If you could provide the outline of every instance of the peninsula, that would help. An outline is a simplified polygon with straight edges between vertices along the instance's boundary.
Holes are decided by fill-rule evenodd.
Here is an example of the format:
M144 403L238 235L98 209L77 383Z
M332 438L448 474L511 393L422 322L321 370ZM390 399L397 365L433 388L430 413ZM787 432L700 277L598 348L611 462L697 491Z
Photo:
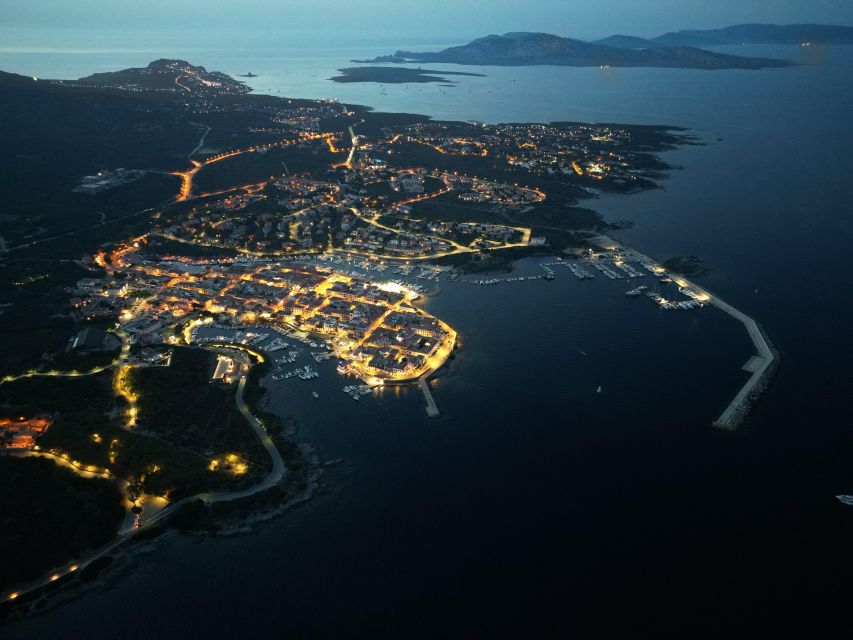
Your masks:
M369 67L352 67L339 69L341 75L330 78L332 81L340 83L369 82L387 84L414 83L449 83L454 82L442 76L473 76L484 77L484 74L430 70L418 68L400 67L388 67L373 66Z

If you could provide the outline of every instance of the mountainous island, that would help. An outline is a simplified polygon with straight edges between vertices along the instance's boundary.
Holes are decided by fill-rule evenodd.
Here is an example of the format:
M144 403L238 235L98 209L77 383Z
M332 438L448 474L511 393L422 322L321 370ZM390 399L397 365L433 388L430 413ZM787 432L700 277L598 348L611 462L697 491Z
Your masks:
M599 43L592 43L545 33L525 33L485 36L464 45L452 47L436 52L421 52L399 51L392 55L378 57L372 60L353 60L357 63L450 63L472 65L507 66L554 65L585 67L595 66L684 68L695 69L757 69L789 66L793 63L786 60L739 56L714 52L692 46L672 45L640 45L648 48L629 48Z
M804 44L853 44L853 27L847 26L811 24L779 25L767 24L739 24L720 29L704 30L684 30L676 32L669 32L655 38L647 39L634 36L614 35L597 41L594 43L613 47L634 48L685 46L717 46L751 44L797 45Z

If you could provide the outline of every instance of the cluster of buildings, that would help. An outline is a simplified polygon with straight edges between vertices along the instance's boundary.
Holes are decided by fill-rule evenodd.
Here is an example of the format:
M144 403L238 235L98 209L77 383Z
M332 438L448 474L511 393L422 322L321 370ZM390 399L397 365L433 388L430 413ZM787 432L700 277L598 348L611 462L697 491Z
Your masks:
M403 219L389 226L375 223L385 215L407 218L412 211L407 199L394 201L377 190L410 194L416 198L423 193L426 173L412 170L397 171L370 165L335 171L339 181L319 180L304 176L280 176L262 193L236 195L194 208L187 220L157 232L165 237L200 245L233 249L253 255L289 255L309 252L314 253L336 248L355 253L402 259L419 259L451 253L459 242L470 248L493 248L503 243L518 244L530 231L501 225ZM545 195L533 189L447 174L430 175L440 187L436 194L458 189L462 200L518 206L541 201ZM261 206L248 207L245 198L261 200ZM365 187L374 187L370 194Z
M424 174L418 171L400 172L400 173L392 176L389 181L391 187L394 191L417 195L424 193Z
M358 224L347 233L342 247L346 250L392 258L411 259L439 255L453 250L453 245L446 240L432 236L427 236L417 233L402 231L394 231L384 228L368 224L358 218Z
M54 418L43 415L30 418L23 417L7 418L0 418L0 449L31 449L42 434L50 428Z
M381 284L339 274L328 268L299 263L252 260L222 260L202 262L152 259L140 252L123 253L113 264L123 272L128 293L118 317L120 330L130 341L145 345L175 342L191 334L192 325L208 317L222 324L245 324L260 323L303 331L323 338L352 371L366 378L402 380L418 376L444 362L455 342L455 332L439 320L414 306L415 292L395 284ZM106 291L116 284L109 274L100 282L101 291ZM221 375L229 375L226 366Z
M444 353L449 353L456 336L436 318L403 309L389 315L380 327L371 333L367 339L351 353L356 366L370 375L385 379L411 379L419 376L442 362Z
M123 303L123 298L128 290L127 283L113 279L106 280L95 278L83 278L77 281L76 286L68 290L72 295L70 303L74 317L79 320L92 320L114 316Z
M211 211L197 216L184 223L164 230L164 236L205 246L215 246L225 248L231 248L260 253L284 252L296 248L291 227L293 222L292 216L284 216L267 213L249 213L239 216L217 215Z
M282 197L278 200L278 204L287 210L294 210L336 201L340 197L342 190L340 185L324 181L317 180L303 176L282 176L273 182L276 189L280 192Z
M324 100L322 101L315 101L309 104L303 104L285 109L278 109L272 118L272 123L288 126L303 131L319 131L321 120L351 115L346 106L335 100Z
M426 219L400 218L394 226L402 232L413 234L432 234L450 238L459 243L474 248L481 246L487 246L491 243L504 244L516 244L524 241L529 234L528 230L509 226L485 223L438 221Z
M520 168L536 175L563 175L581 177L585 176L597 180L609 179L616 184L636 179L637 170L631 169L631 158L618 149L631 141L631 135L627 130L604 126L574 124L565 126L543 125L500 125L496 127L493 144L509 166Z
M463 178L455 181L459 200L469 203L489 204L513 207L525 207L542 201L546 198L543 193L537 190L518 186L475 179Z
M165 237L200 245L236 249L242 252L260 255L277 255L325 249L328 245L329 234L333 221L340 221L342 217L348 215L347 211L332 205L321 205L307 208L295 213L247 212L241 215L219 215L212 209L197 214L184 223L164 229L161 233Z
M145 175L147 171L141 170L132 170L123 168L119 168L113 171L106 170L100 171L97 174L83 177L79 185L72 190L75 192L90 195L94 195L104 191L139 179Z
M121 344L119 339L115 335L108 333L101 329L96 327L85 327L69 339L66 349L66 351L83 352L111 351L120 348Z
M394 134L389 140L395 142L399 140L426 145L445 155L492 157L503 160L511 167L522 169L535 175L552 175L583 176L598 180L608 178L616 184L629 183L643 172L633 168L630 155L619 150L633 139L628 130L605 125L561 124L510 124L492 125L457 123L428 122L410 125L403 134ZM464 198L470 202L483 202L472 192Z

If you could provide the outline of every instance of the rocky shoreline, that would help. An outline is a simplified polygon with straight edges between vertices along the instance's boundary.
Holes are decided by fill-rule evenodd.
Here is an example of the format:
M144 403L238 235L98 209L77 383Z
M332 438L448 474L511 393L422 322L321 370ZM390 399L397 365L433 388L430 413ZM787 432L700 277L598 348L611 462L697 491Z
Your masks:
M236 507L239 513L216 517L207 522L210 526L197 528L181 526L181 509L151 529L142 531L117 547L111 552L73 574L29 594L23 595L13 603L4 603L5 610L0 610L0 625L44 613L96 590L109 587L117 580L134 570L141 557L154 553L164 544L178 535L206 536L213 538L252 534L261 525L277 518L290 510L311 500L322 487L321 480L327 467L343 463L343 459L322 460L312 445L298 444L298 461L303 465L300 479L293 479L289 473L280 486L273 487L278 491L270 491L226 503ZM282 434L289 442L299 430L294 421L289 421ZM206 512L214 516L212 506L205 506Z

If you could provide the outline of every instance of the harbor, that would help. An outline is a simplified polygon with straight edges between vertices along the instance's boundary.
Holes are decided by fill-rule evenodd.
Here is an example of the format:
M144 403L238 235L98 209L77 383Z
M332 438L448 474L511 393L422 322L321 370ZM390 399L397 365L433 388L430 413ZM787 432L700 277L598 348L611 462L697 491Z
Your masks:
M751 374L712 425L723 430L736 430L744 421L755 402L766 387L778 363L778 354L755 320L682 276L669 272L650 257L626 247L606 236L600 236L593 242L604 250L600 253L590 252L587 256L540 263L539 267L545 274L523 275L497 278L460 280L463 284L488 287L506 284L554 279L557 267L569 270L574 277L581 281L593 280L598 274L614 282L626 281L632 287L623 293L628 297L644 297L652 301L663 310L685 311L703 308L707 305L714 306L743 325L755 351L741 369ZM427 400L428 413L432 408L430 390L421 382L421 387Z
M652 259L632 249L628 249L609 237L601 236L597 241L598 245L609 252L618 254L625 260L637 261L647 266L649 270L678 285L682 291L692 291L691 300L712 305L736 320L744 326L756 353L741 368L751 374L717 419L713 421L713 426L726 430L733 431L739 428L748 415L752 407L767 386L779 362L779 355L755 320L716 296L704 290L678 274L669 274Z
M712 305L743 325L756 352L742 368L751 374L713 424L720 429L733 430L738 428L763 390L778 360L777 354L755 320L681 276L670 272L648 256L623 246L608 237L602 236L594 241L602 249L571 258L560 257L538 265L540 273L523 273L504 277L476 279L452 279L467 285L487 287L517 283L555 280L559 268L567 271L579 281L586 282L601 276L615 285L624 282L626 297L649 299L662 310L689 311ZM290 339L312 349L326 348L309 354L317 364L334 356L331 344L325 341L316 341L303 332L276 329L268 326L261 328L241 327L227 341L223 325L213 325L219 330L197 338L198 343L234 342L270 354L283 353L275 357L270 379L277 382L293 378L312 380L321 374L309 364L285 371L282 365L294 363L303 354L300 349L291 349ZM378 264L358 259L329 256L317 261L339 272L356 274L363 271L398 275L398 284L420 290L424 288L408 279L433 281L437 289L441 282L442 270L425 265L418 266ZM437 417L440 413L426 379L431 370L417 379L425 399L428 417ZM370 393L376 382L365 378L362 387L353 384L343 389L354 401Z

